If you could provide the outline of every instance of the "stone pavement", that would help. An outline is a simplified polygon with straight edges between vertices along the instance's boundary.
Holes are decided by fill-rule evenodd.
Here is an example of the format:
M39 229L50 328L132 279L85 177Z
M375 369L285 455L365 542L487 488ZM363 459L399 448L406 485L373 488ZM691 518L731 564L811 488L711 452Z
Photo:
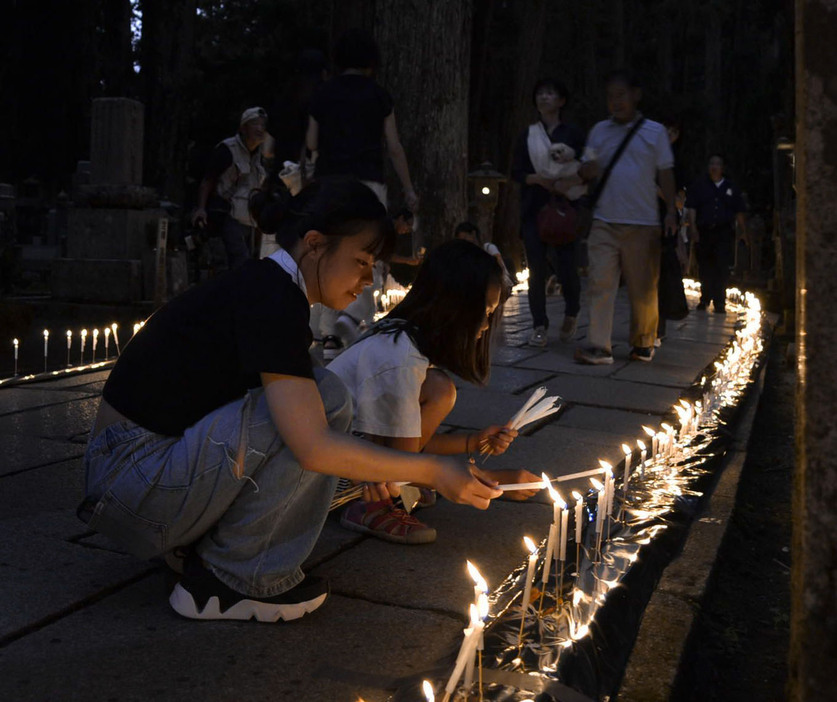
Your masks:
M406 680L432 669L458 642L473 592L464 561L471 558L494 588L525 559L521 536L544 537L553 511L543 502L495 501L485 513L441 501L420 516L439 531L435 545L408 547L390 544L342 530L333 514L306 568L331 578L332 596L325 608L295 623L275 625L237 622L194 622L179 618L167 605L168 574L161 565L136 561L104 538L90 532L74 515L83 485L82 455L107 371L0 389L0 534L0 699L7 700L348 700L384 701ZM547 301L553 326L547 349L524 346L531 327L525 296L516 293L505 309L505 343L496 352L491 381L485 389L459 384L459 398L445 428L476 428L507 421L534 388L542 384L567 400L567 409L516 442L504 456L490 458L485 467L524 467L535 473L568 474L595 467L597 458L620 460L620 443L641 438L641 425L655 425L732 335L732 318L695 312L682 322L670 323L668 336L652 364L628 362L627 305L623 289L618 297L613 366L585 367L572 362L573 345L558 341L563 305L559 296ZM588 322L583 311L576 340L583 340ZM569 481L561 488L565 494L575 486Z

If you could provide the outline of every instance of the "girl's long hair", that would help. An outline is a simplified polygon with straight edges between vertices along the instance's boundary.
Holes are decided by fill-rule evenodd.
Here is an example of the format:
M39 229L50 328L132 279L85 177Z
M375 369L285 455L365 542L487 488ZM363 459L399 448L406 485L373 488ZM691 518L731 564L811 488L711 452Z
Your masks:
M497 319L502 315L500 308L489 317L487 330L478 338L479 331L485 321L487 293L492 286L502 287L502 271L496 260L482 249L467 241L451 240L432 250L419 270L412 287L405 297L387 316L373 333L408 333L420 351L433 364L444 368L468 381L482 385L487 382L490 372L490 355L492 338Z

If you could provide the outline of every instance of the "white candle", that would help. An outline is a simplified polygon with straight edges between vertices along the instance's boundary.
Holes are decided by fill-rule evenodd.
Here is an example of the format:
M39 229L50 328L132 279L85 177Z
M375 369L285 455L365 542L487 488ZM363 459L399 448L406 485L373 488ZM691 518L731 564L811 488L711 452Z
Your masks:
M109 341L111 330L109 327L105 327L104 330L105 357L106 361L109 356Z
M81 352L80 365L84 365L84 352L87 335L88 334L86 329L81 329Z
M67 345L67 367L71 366L71 359L70 359L72 340L72 331L68 329L66 333Z
M637 444L640 449L640 478L644 478L644 474L646 457L646 446L644 442L640 440L637 440Z
M562 513L561 529L560 552L559 558L562 562L566 560L566 552L568 537L568 525L569 511L565 508Z
M482 594L479 599L477 605L477 614L479 621L474 624L476 630L474 634L476 638L476 643L472 647L472 652L467 659L464 682L464 686L466 690L470 688L473 682L475 665L477 652L484 649L484 620L488 613L488 603L486 594Z
M14 375L16 376L18 373L18 362L19 344L19 340L16 338L13 339L14 355Z
M113 334L117 355L120 353L118 336L117 332L118 326L114 321L111 325L111 329Z
M596 523L595 528L596 534L600 534L602 530L602 527L606 505L604 497L604 485L594 478L590 478L591 483L598 494L597 499L597 504Z
M472 604L470 607L471 617L471 626L463 630L464 638L452 673L445 688L447 696L452 695L465 669L469 656L472 656L476 648L478 636L477 631L482 629L476 605Z
M652 428L643 425L642 428L643 430L652 442L652 449L651 456L652 462L656 455L656 441L655 443L656 432Z
M632 449L628 445L623 443L622 445L622 449L625 455L625 464L623 476L623 489L625 497L627 498L629 487L630 473L632 457Z
M548 580L551 568L552 555L554 552L558 529L558 525L554 522L550 524L550 525L548 538L542 573L542 590L545 590Z
M98 328L94 328L92 334L92 361L95 362L95 356L97 347L99 332Z
M524 618L530 602L532 584L537 560L537 548L533 541L528 536L524 536L524 543L526 547L530 552L525 586L521 606L522 615Z
M572 494L576 500L575 515L575 540L577 544L581 544L581 537L583 518L583 496L574 490Z
M49 334L49 330L44 329L43 333L44 341L44 369L46 373L47 368L48 346Z
M558 524L560 519L560 513L561 507L560 505L563 501L560 495L552 485L551 481L545 473L542 473L542 477L543 483L553 501L553 523Z

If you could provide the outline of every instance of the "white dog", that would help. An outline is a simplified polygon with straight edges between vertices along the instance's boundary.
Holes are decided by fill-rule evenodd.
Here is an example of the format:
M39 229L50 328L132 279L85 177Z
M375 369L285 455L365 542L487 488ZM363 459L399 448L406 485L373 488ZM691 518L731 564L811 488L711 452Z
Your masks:
M549 150L550 161L547 176L554 179L577 178L580 183L572 186L566 193L567 199L576 200L587 192L587 186L583 184L577 176L578 171L581 165L580 161L576 159L576 153L574 149L565 143L555 143L550 145Z

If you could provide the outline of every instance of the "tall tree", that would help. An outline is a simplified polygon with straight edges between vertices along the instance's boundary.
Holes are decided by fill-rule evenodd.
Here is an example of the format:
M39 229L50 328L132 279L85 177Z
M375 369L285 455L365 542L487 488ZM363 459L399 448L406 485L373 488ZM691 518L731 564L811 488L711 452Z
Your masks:
M434 244L451 236L455 225L467 216L468 122L472 8L471 0L416 0L410 3L379 3L375 32L383 56L379 79L394 95L397 121L417 191L422 199L421 210L422 228Z
M192 104L189 99L193 70L194 34L196 18L196 0L142 0L140 6L142 13L142 32L140 48L141 70L145 108L145 184L159 189L162 195L176 201L183 200Z

